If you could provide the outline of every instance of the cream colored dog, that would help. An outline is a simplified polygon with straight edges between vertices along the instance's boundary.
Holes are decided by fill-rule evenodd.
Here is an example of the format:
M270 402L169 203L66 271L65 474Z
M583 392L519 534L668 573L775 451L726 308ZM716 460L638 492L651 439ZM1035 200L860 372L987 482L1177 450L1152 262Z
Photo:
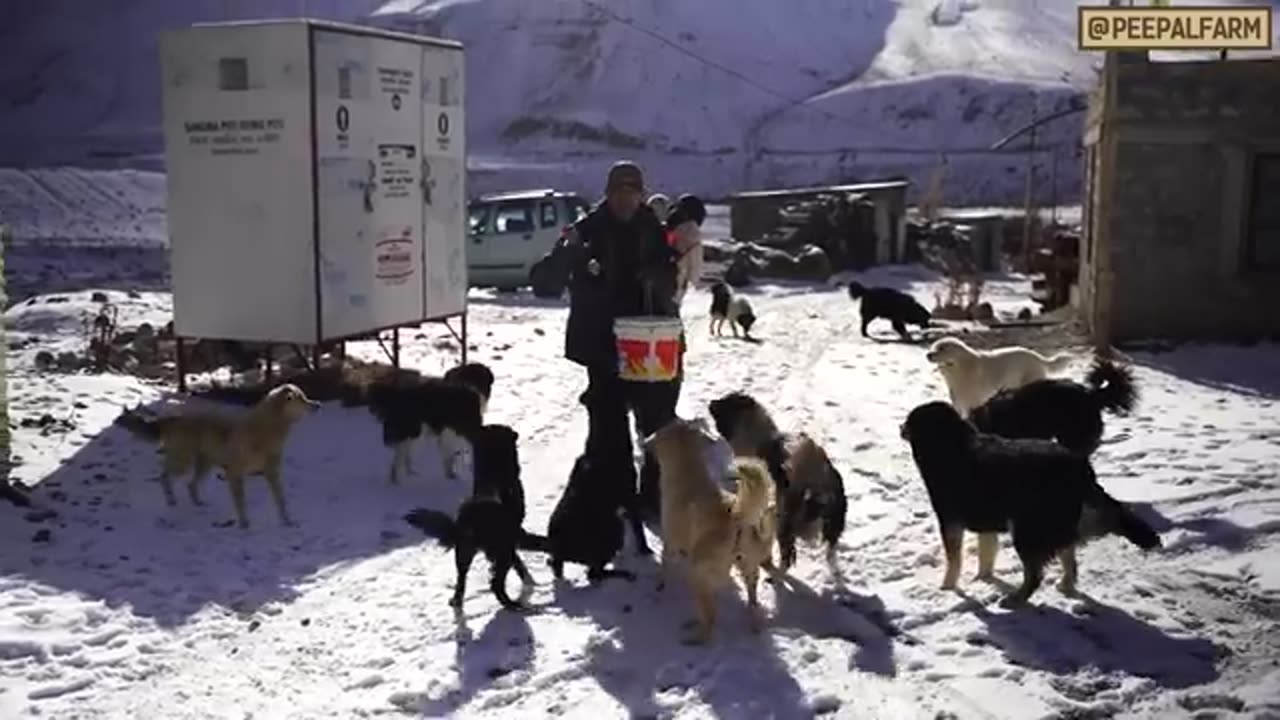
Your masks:
M736 565L746 589L752 632L760 632L763 623L757 593L760 569L773 570L772 551L776 530L776 511L773 482L763 461L737 457L726 470L736 479L736 494L723 490L709 471L705 460L714 435L704 421L676 419L646 439L646 445L654 453L660 468L662 551L658 590L662 590L677 558L682 559L694 594L697 616L690 633L683 642L702 645L711 639L716 619L716 593L730 582L730 570Z
M926 358L937 366L947 384L952 405L966 419L972 410L983 404L1000 390L1012 389L1066 370L1072 359L1066 352L1049 358L1025 347L1013 346L989 350L975 350L954 336L936 340L926 354Z
M288 515L280 473L284 445L292 424L321 405L309 399L296 385L284 384L273 389L242 418L231 418L212 413L198 413L155 419L144 418L135 411L126 410L115 422L133 434L158 445L163 453L162 485L167 505L177 505L172 483L175 477L192 472L188 485L188 494L193 505L204 505L199 495L199 485L210 469L221 467L230 490L239 527L248 528L244 483L248 474L262 473L276 506L280 522L288 527L295 524Z

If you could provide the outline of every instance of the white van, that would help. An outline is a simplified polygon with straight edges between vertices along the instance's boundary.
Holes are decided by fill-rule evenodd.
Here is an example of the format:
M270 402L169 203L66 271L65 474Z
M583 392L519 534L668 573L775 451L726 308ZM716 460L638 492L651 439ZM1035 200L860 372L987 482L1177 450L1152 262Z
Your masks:
M534 264L553 250L567 228L590 212L590 205L575 194L545 189L486 195L468 203L469 221L467 248L469 283L473 286L493 286L506 291L530 284L530 273Z

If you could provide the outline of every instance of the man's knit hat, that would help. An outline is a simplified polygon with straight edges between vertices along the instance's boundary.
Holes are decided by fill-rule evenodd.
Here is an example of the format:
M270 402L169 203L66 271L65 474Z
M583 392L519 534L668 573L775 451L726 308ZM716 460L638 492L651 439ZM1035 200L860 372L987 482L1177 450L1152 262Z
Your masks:
M629 161L620 161L613 164L609 171L605 189L606 193L625 187L630 187L640 192L644 192L644 180L643 173L638 165Z

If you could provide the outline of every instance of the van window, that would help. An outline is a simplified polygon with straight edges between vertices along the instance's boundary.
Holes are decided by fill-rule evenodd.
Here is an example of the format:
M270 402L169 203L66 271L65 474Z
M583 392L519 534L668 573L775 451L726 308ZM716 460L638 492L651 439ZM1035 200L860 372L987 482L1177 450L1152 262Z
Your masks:
M547 228L556 227L558 223L558 214L555 202L549 201L543 201L540 206L540 220L542 228Z
M518 203L505 203L498 206L495 213L494 220L495 233L499 234L516 233L526 233L533 232L536 228L534 214L534 204L530 202L522 202Z
M486 205L477 205L469 208L468 226L470 234L479 235L485 234L488 229L488 223L490 212L490 207Z

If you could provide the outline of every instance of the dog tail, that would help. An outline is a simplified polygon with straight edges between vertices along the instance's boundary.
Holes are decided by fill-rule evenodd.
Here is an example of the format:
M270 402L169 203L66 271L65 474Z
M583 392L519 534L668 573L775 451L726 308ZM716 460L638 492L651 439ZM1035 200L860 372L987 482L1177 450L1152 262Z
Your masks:
M1162 542L1155 530L1128 507L1108 494L1102 487L1095 482L1085 502L1085 513L1094 515L1093 521L1098 524L1092 533L1086 530L1086 534L1095 534L1101 532L1118 534L1143 550L1150 550L1161 546Z
M759 459L742 457L734 459L733 472L737 482L737 489L732 513L743 525L754 525L759 522L767 511L773 495L773 482L768 466Z
M459 539L459 528L457 522L447 514L439 511L423 508L417 508L404 515L404 520L410 525L420 530L427 536L435 539L446 549L454 547Z
M151 419L145 418L135 410L126 409L115 419L114 424L124 429L130 433L144 440L151 442L157 442L162 438L165 428L169 421L167 418Z
M528 532L522 529L517 544L518 549L527 551L549 553L550 549L549 539L546 536Z
M866 291L865 287L860 283L856 281L851 281L846 288L851 299L856 300L860 298Z
M1092 388L1094 397L1100 408L1116 413L1129 413L1137 402L1137 391L1132 370L1128 367L1116 364L1104 358L1098 357L1089 371L1085 381Z

